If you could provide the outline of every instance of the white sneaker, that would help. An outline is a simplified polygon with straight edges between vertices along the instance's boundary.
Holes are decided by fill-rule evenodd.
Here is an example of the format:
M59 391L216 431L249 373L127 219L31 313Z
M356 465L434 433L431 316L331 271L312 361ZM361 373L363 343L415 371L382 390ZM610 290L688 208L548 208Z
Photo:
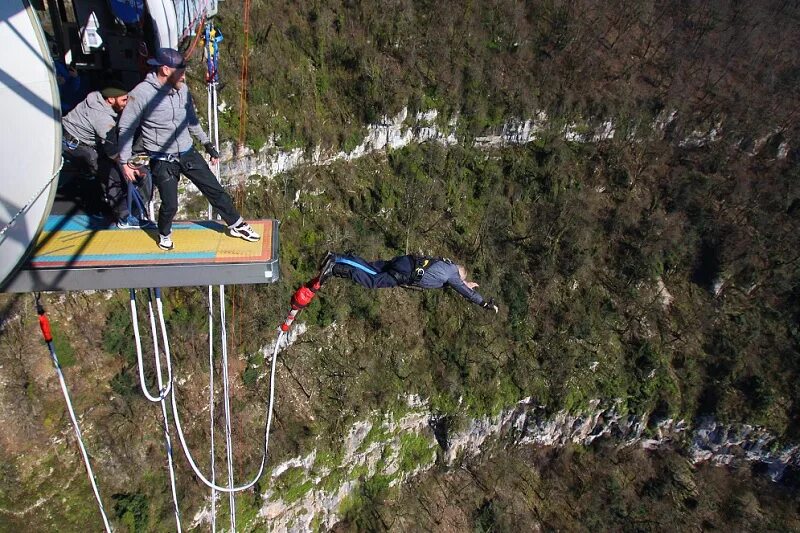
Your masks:
M231 236L241 238L247 241L254 242L260 240L261 236L252 229L246 222L242 221L242 222L235 226L229 228Z
M171 233L167 236L159 234L159 241L158 245L161 249L169 251L173 249L174 247L173 241L171 239Z

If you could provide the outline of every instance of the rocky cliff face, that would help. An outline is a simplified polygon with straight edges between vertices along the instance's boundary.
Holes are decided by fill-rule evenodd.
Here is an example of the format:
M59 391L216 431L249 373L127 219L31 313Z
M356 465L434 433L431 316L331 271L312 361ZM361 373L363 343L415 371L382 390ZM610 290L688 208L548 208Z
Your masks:
M233 147L230 143L223 148L221 174L231 179L239 180L255 174L270 177L306 164L327 165L337 161L350 161L386 149L398 149L413 143L438 142L446 146L459 143L457 135L458 119L451 119L445 126L440 123L438 112L434 110L410 116L407 109L403 109L396 117L383 117L379 123L368 126L366 135L362 142L351 151L330 153L318 147L310 154L299 148L288 151L278 150L273 142L268 142L258 153L248 149L234 157ZM549 127L548 115L543 111L536 114L535 118L526 120L512 119L486 135L474 138L475 145L485 148L526 144L534 140ZM615 132L612 121L607 121L594 128L571 123L563 128L563 135L567 140L579 142L595 142L612 138Z
M242 180L252 175L272 177L303 165L328 165L337 161L349 161L386 149L398 149L411 144L433 141L446 145L458 144L458 117L451 119L446 124L441 121L436 110L417 113L412 117L405 107L396 117L384 117L379 123L368 126L366 135L360 144L350 151L330 152L318 146L310 153L300 148L284 151L278 149L272 139L258 151L244 148L235 154L233 145L228 143L222 147L221 175L232 180ZM475 145L485 148L527 144L541 137L544 132L554 128L552 122L545 111L540 111L531 119L511 119L487 134L473 138ZM611 119L589 124L570 123L556 129L567 141L584 143L605 141L615 137L617 128ZM715 124L706 131L696 130L674 141L683 148L696 148L719 141L722 137L722 124ZM675 111L662 113L648 129L660 135L668 135L677 118ZM777 131L751 142L745 139L738 142L743 145L751 145L749 153L756 156L769 144L768 140L781 133ZM789 149L787 142L781 142L774 157L782 159L787 156Z
M716 464L736 466L751 463L762 463L773 480L779 480L788 467L800 468L800 445L783 447L765 430L747 425L721 424L710 419L701 419L693 429L683 421L667 419L655 422L643 416L621 412L620 401L605 405L599 400L592 401L586 410L578 413L559 412L549 415L529 397L495 416L470 420L462 430L449 430L447 421L431 414L426 402L414 396L407 398L409 412L400 417L375 415L371 419L354 423L342 445L341 456L334 458L320 456L316 450L278 465L271 471L270 488L264 493L259 518L280 531L308 531L320 525L331 527L339 520L347 500L358 484L375 476L383 476L392 487L438 464L456 466L491 446L535 446L562 447L569 444L589 445L598 439L609 439L621 446L641 446L647 450L669 445L686 446L695 464L710 461ZM201 512L195 518L195 526L208 520L207 512Z
M490 439L497 439L510 445L563 446L570 444L588 445L600 438L612 439L622 446L641 446L646 449L653 449L673 443L687 446L694 463L709 461L721 465L737 466L750 462L763 463L773 481L779 481L788 467L800 467L800 445L781 446L775 437L764 429L744 424L722 424L710 418L700 419L694 428L682 420L666 419L652 422L646 415L623 414L618 410L618 401L604 408L599 400L592 401L588 410L575 414L562 411L549 416L530 399L526 399L492 419L473 420L467 430L453 435L445 456L448 464L454 463L460 455L465 457L479 453L483 444Z
M317 146L310 154L299 148L287 151L283 151L277 148L272 140L257 152L246 148L234 157L233 146L229 143L223 147L221 173L225 177L236 180L245 179L254 174L270 177L306 164L327 165L337 161L350 161L384 149L398 149L413 143L436 141L446 145L458 143L455 133L456 121L451 121L444 129L437 125L438 112L417 113L413 118L409 117L408 110L404 108L396 117L385 117L378 123L367 126L367 133L361 143L349 152L328 152Z

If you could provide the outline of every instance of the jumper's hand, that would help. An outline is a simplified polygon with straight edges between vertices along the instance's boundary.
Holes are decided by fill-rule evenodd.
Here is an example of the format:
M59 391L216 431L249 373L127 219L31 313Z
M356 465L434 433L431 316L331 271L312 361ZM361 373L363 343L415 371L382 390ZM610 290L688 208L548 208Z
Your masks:
M489 299L484 301L481 305L481 307L485 309L490 311L494 311L496 315L499 311L498 307L495 303L493 298L489 298Z

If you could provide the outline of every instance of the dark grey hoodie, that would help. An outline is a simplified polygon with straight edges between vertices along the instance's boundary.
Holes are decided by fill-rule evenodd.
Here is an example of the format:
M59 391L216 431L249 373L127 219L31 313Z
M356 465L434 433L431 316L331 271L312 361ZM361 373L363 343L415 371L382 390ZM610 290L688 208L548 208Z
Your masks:
M103 150L108 157L112 158L118 153L116 129L118 114L108 102L104 99L98 90L90 94L62 119L62 125L64 130L83 144L98 149L102 146Z
M422 288L439 288L447 286L452 288L466 299L478 305L483 305L484 299L479 293L474 290L469 288L461 278L457 265L451 262L436 260L424 269L424 273L422 278L415 285Z
M132 147L137 128L141 128L141 139L143 148L149 152L156 152L164 154L178 154L186 151L193 146L192 135L204 144L210 141L200 125L196 114L192 98L185 83L177 91L172 85L160 83L155 72L151 73L129 93L128 102L119 121L120 161L125 164L132 156Z

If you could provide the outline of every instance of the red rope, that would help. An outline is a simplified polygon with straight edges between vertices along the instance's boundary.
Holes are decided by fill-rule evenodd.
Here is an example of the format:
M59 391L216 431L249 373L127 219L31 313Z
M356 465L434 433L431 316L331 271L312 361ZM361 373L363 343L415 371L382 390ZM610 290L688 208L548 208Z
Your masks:
M206 18L204 14L201 18L196 34L192 42L186 52L184 56L186 61L190 59L193 54L200 39L203 34L203 30Z
M247 84L249 73L249 41L250 19L250 0L244 0L244 13L243 24L244 42L242 54L242 66L240 82L239 128L238 137L238 143L240 146L244 144L247 120Z
M243 29L244 39L241 62L242 66L240 80L239 123L238 140L238 146L243 146L246 134L247 118L247 86L249 74L249 43L250 21L250 0L244 0L243 11L244 11L243 24ZM232 328L231 334L232 346L237 346L238 318L236 312L238 297L236 286L232 286L231 308ZM242 187L238 186L235 192L235 200L238 208L241 209L243 203L242 192Z

